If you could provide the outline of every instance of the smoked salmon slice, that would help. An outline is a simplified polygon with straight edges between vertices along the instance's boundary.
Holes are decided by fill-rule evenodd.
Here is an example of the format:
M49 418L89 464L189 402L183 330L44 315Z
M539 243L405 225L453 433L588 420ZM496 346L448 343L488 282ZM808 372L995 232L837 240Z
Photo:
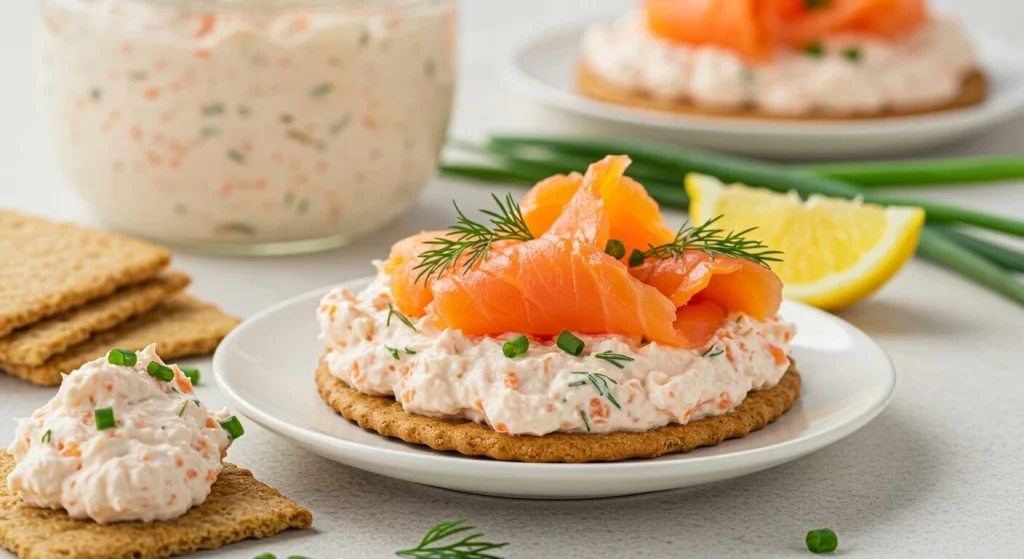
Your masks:
M619 240L624 244L627 257L633 249L646 250L649 245L660 245L672 240L676 233L666 226L658 205L641 184L628 177L622 176L618 180L602 183L599 189L609 224L609 238ZM523 216L531 232L538 237L547 232L579 189L585 178L580 173L573 173L568 175L557 175L539 182L524 195L521 204Z
M897 38L915 30L929 19L926 0L823 0L812 2L805 0L644 0L644 10L647 26L652 33L667 40L698 45L711 44L730 50L753 62L766 62L779 46L802 47L809 43L842 33L856 33L873 35L886 39Z
M433 278L425 278L417 282L418 271L414 269L419 262L419 254L435 247L429 242L448 233L445 231L427 231L406 238L393 245L389 257L382 266L382 270L390 276L389 286L392 299L399 311L417 318L423 316L426 306L433 300L432 285Z

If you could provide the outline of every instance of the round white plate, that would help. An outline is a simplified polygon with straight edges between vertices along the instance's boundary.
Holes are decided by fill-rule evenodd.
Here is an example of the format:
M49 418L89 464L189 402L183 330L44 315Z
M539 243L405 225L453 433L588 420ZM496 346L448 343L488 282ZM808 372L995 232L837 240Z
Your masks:
M714 447L649 460L580 464L529 464L468 457L389 439L363 429L334 413L317 395L313 375L323 348L315 315L318 304L328 287L290 299L260 312L239 325L221 344L212 360L216 381L235 411L308 450L338 462L386 476L466 492L528 498L587 498L623 495L683 487L740 476L775 466L805 455L849 435L878 415L888 403L894 389L895 373L888 356L867 335L834 316L795 302L785 302L781 313L798 327L792 351L804 379L801 395L793 409L765 429ZM369 278L345 283L353 292L367 286Z
M503 75L517 91L535 102L585 117L641 129L651 139L671 140L697 146L769 157L809 158L814 157L844 157L891 154L895 151L931 147L978 131L1008 118L1024 106L1024 61L1014 46L989 37L977 30L969 30L977 45L979 57L991 83L989 99L979 106L946 112L888 119L814 122L672 114L617 105L590 99L578 93L573 83L584 25L536 37L515 50L503 69Z

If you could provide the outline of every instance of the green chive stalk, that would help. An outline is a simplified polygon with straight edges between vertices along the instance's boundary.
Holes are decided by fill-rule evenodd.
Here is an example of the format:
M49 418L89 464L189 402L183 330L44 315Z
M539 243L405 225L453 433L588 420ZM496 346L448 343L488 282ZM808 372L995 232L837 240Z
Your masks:
M842 163L828 163L798 166L801 171L845 181L864 187L917 187L962 185L966 184L1017 180L1024 179L1024 157L973 157L939 160L877 161Z
M921 232L918 253L927 259L941 264L1024 305L1024 284L1018 281L1004 269L986 258L959 244L945 233L927 225Z

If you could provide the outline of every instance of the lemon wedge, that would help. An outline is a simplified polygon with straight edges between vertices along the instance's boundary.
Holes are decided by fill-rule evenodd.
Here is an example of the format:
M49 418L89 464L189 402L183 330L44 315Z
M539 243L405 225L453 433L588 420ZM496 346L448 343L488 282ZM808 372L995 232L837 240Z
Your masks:
M853 200L814 196L803 202L795 193L786 194L739 184L725 185L714 177L692 173L686 177L685 186L690 199L690 220L695 226L718 215L724 216L715 225L727 231L758 227L747 237L760 240L772 248L783 251L782 262L772 263L772 269L783 279L785 296L829 311L844 308L868 296L894 276L914 253L925 218L923 209L908 207L885 207Z

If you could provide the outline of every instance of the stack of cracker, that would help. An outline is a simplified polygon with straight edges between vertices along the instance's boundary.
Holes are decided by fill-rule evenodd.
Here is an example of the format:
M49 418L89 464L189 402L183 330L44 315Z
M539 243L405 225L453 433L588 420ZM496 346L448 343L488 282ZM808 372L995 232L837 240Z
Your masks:
M168 269L171 258L168 249L113 233L92 230L68 223L59 223L0 209L0 370L42 386L60 385L61 375L105 354L111 347L139 350L155 342L162 357L169 359L212 352L224 336L240 321L182 292L190 282L188 274Z

